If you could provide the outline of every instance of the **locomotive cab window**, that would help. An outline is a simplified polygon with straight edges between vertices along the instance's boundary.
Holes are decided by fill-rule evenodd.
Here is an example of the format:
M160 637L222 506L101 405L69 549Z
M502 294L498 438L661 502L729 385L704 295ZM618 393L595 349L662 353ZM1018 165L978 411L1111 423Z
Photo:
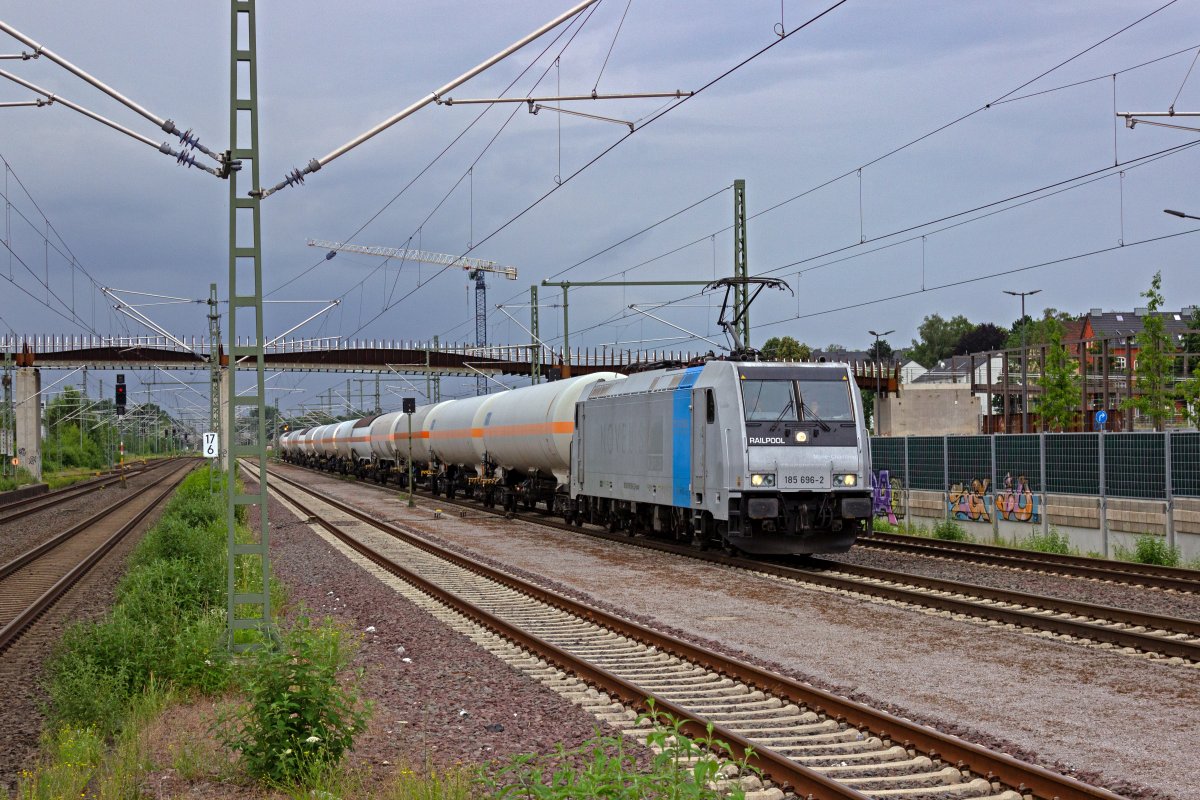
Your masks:
M811 381L799 380L797 386L801 400L800 412L802 420L841 421L853 421L854 417L848 381Z
M706 419L708 424L712 424L715 422L716 412L716 407L713 389L705 389L706 405Z
M789 380L742 380L741 384L746 417L747 421L794 421L798 419L794 383Z

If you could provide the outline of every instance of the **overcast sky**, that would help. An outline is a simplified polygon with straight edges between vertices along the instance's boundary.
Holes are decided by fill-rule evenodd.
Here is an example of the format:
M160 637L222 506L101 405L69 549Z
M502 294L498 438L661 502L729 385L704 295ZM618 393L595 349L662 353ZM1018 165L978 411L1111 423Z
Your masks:
M732 181L747 181L750 273L783 276L797 293L764 295L752 311L753 340L789 334L814 346L866 347L869 329L895 329L891 344L906 345L930 312L1011 325L1020 305L1002 291L1041 289L1031 309L1133 308L1158 269L1170 308L1200 302L1195 235L1147 241L1192 230L1195 223L1162 214L1163 207L1200 214L1199 151L1188 147L1153 161L1143 157L1196 142L1196 132L1113 123L1117 111L1200 110L1200 73L1185 81L1200 43L1196 1L1179 0L1136 24L1164 1L895 3L851 0L668 112L663 100L621 100L570 104L585 113L638 123L632 136L623 124L494 105L443 157L439 155L487 106L430 106L263 203L264 275L271 300L344 301L295 335L473 341L473 299L466 273L427 265L379 268L379 259L345 254L295 278L322 259L307 237L466 254L517 267L520 278L489 282L490 341L528 341L497 305L527 325L528 286L543 279L705 279L731 273ZM201 299L213 280L226 291L227 186L62 107L0 109L0 146L9 201L0 266L0 311L4 327L19 333L137 332L58 251L67 249L101 286ZM568 0L318 3L259 2L259 79L263 184L326 153L462 73L566 9ZM584 26L565 26L449 94L455 98L697 90L777 39L780 2L603 0ZM225 3L6 3L0 18L220 150L228 137L228 10ZM571 344L711 348L628 308L690 296L678 288L576 289L571 296ZM0 61L13 72L160 141L156 127L47 61ZM652 311L665 320L718 340L714 300L704 296ZM205 334L204 307L194 303L142 309L180 335ZM275 378L285 408L306 401L345 378L317 375ZM269 338L320 309L317 303L268 305ZM553 344L562 332L557 290L542 288L542 335ZM784 0L782 24L790 31L831 4ZM0 80L0 102L31 99L30 91ZM696 203L694 208L617 247L629 236ZM27 49L3 36L0 55ZM43 213L57 234L45 246Z

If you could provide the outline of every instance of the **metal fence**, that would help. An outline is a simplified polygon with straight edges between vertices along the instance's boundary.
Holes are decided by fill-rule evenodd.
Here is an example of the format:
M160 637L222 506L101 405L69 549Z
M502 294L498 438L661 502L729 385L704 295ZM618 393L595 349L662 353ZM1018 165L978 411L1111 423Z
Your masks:
M1200 497L1200 432L1173 432L997 434L993 435L872 437L872 477L877 515L892 516L908 507L908 491L936 491L944 494L947 517L984 521L1008 520L1049 525L1041 509L1047 495L1083 495L1097 498L1103 519L1107 500L1115 498L1157 501L1165 503L1167 539L1174 545L1173 499Z

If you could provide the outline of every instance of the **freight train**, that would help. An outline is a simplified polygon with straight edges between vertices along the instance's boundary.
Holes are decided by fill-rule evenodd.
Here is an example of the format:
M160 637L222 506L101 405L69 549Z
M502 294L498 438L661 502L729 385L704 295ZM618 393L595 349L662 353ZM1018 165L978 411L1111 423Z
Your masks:
M870 445L859 391L846 364L773 363L712 360L702 364L644 371L627 376L605 372L441 403L284 433L277 451L288 462L406 486L411 462L415 483L441 496L471 496L491 507L538 509L577 524L599 524L613 531L660 536L752 554L808 554L846 551L871 522L872 502L869 483Z

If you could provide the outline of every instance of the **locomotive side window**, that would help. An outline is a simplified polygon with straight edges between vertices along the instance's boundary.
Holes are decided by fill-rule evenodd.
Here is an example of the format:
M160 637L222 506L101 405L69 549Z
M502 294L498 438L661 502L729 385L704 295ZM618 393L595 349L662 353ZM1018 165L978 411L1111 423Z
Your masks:
M796 382L802 401L802 419L819 419L825 421L852 421L854 417L850 396L849 383L845 381L807 381L801 380Z
M746 417L747 421L796 421L798 417L793 382L789 380L741 380Z
M706 403L706 419L708 424L712 424L715 422L716 410L714 394L712 389L705 389Z

